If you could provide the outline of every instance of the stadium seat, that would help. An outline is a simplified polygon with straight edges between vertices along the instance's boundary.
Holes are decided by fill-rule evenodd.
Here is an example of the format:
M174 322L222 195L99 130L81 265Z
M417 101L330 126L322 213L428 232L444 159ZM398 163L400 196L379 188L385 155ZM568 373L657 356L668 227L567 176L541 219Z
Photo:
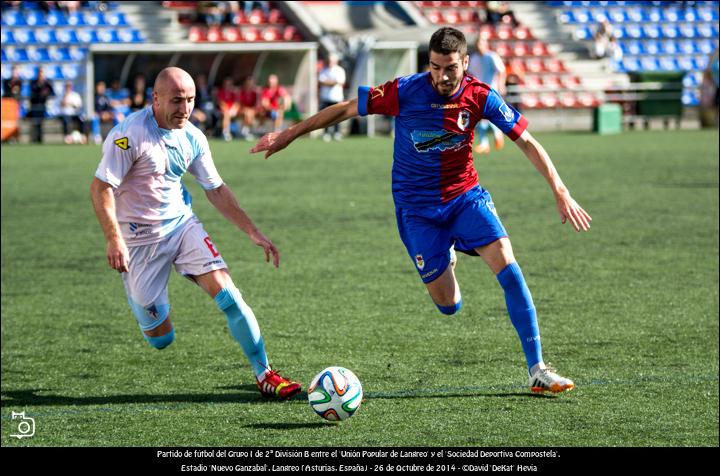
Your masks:
M545 61L545 70L550 71L556 73L565 72L566 70L562 61L557 58L550 58Z
M188 37L189 41L194 42L202 42L207 41L207 28L200 26L192 26L189 30Z
M14 30L15 39L18 44L28 45L38 43L33 29L26 28L22 27L24 28L19 28Z
M80 43L77 32L73 29L67 28L57 29L56 32L57 39L59 43L70 44L75 44Z
M543 86L543 82L541 76L539 75L527 75L524 79L524 83L528 88L533 89L539 88Z
M644 37L645 33L641 25L628 24L628 25L620 29L625 31L625 37L636 39L640 39Z
M576 40L581 41L587 41L593 39L593 34L590 28L586 26L582 26L575 29L574 34Z
M6 53L5 49L1 49L3 50L0 50L0 61L3 63L5 63L9 61L8 57Z
M676 71L680 69L677 61L674 57L668 56L664 56L659 58L659 64L658 69L665 71Z
M230 23L237 26L247 24L248 22L246 17L243 11L232 12L230 19Z
M627 72L633 72L638 71L642 68L638 59L634 57L626 57L621 61L622 67L622 71Z
M689 56L682 56L677 59L677 64L680 70L687 71L692 71L700 69L696 63L693 57Z
M540 103L538 96L535 94L523 94L521 98L521 103L523 108L532 109L537 108Z
M105 20L106 24L118 27L123 27L130 26L126 18L124 13L120 12L109 12L105 14Z
M282 40L282 34L278 27L271 26L263 29L261 33L262 40L270 42Z
M297 28L291 25L286 25L283 30L283 41L302 41L302 38Z
M40 28L35 30L36 40L37 38L38 43L45 45L50 45L58 43L58 39L56 34L56 30L53 28Z
M219 42L224 40L220 26L209 26L207 32L207 42Z
M9 26L13 27L18 26L22 26L26 25L26 21L24 16L21 11L13 9L8 9L2 13L2 26Z
M51 60L49 53L47 48L39 47L32 47L32 46L27 49L27 56L26 60L28 59L35 62L47 62Z
M538 58L529 58L525 63L525 67L526 71L533 73L539 73L545 71L545 66L542 60Z
M42 12L35 10L28 10L25 15L25 23L29 26L35 26L35 27L47 25L46 19Z
M557 95L553 93L544 93L540 95L540 102L543 107L550 108L554 108L558 106L559 100Z
M142 36L140 31L134 28L120 28L116 30L120 42L129 43L141 43L145 41Z
M630 8L626 8L627 20L628 21L637 23L641 23L647 21L642 8L636 7L632 7Z
M698 51L703 54L709 55L709 54L713 53L716 47L711 40L701 40L697 42Z
M100 41L98 37L98 32L93 28L81 28L76 31L77 37L79 42L88 44L99 43Z
M50 80L60 80L65 79L62 74L61 69L55 64L43 64L42 67L45 73L46 77Z
M565 75L561 77L561 79L563 87L570 89L577 88L581 86L581 82L579 78L573 75Z
M585 107L587 108L592 107L596 107L600 102L592 93L586 92L578 93L577 98L578 107Z
M559 94L559 101L561 106L568 108L576 107L578 104L577 98L575 94L571 92L563 92Z
M97 30L97 36L99 41L103 43L117 43L121 42L118 33L115 29L109 28L101 28Z
M614 8L607 11L607 16L612 23L623 23L628 21L627 12L622 9Z
M68 24L67 20L64 14L58 11L50 11L45 18L47 25L59 27L60 26L67 26Z
M672 24L666 24L661 26L663 38L667 38L674 39L680 37L680 33L678 28L676 25Z
M222 31L222 35L225 41L234 42L239 42L243 40L242 35L240 29L234 26L226 26L228 27L223 27Z
M505 40L513 39L514 35L513 28L509 25L499 25L496 29L496 34L497 38Z
M560 76L558 75L546 75L543 81L546 86L549 86L557 89L561 89L564 87Z
M444 23L444 17L440 11L438 10L430 10L425 13L426 16L431 23L436 24Z
M254 27L247 27L249 28L244 28L242 33L245 40L246 41L251 42L260 41L261 37L259 29Z
M53 45L47 49L48 59L47 61L51 60L52 61L62 62L71 61L72 59L70 56L69 51L67 47L58 47Z
M550 54L545 43L537 41L532 44L531 54L535 56L549 56Z
M528 46L525 42L519 41L520 42L515 42L512 48L512 52L514 56L521 57L530 56L530 50ZM534 56L540 56L539 54Z
M76 11L78 12L69 13L66 18L67 20L67 24L75 27L88 25L86 24L84 13L80 11Z
M105 14L102 12L88 12L85 16L85 20L87 25L96 27L109 25L106 21Z
M444 15L445 23L452 25L455 25L461 22L461 19L459 14L457 10L447 10Z
M699 24L697 27L697 36L701 38L717 38L718 34L718 29L717 25L707 24Z
M644 50L641 42L636 40L631 40L625 41L619 43L621 50L624 55L638 55L643 54Z
M268 16L268 23L275 24L284 25L288 23L287 20L279 9L271 9Z
M75 80L80 74L80 65L76 64L65 64L60 67L64 79Z
M3 46L8 45L12 45L17 43L17 41L15 40L13 31L5 28L0 28L0 42L1 42Z
M75 61L79 61L84 60L87 55L88 48L77 46L71 46L67 48L71 60Z
M693 38L701 36L697 31L694 25L690 24L684 24L679 27L679 32L681 37L686 38Z
M640 66L642 71L657 71L661 69L657 58L648 56L645 56L640 59Z
M651 39L659 39L662 35L662 31L659 26L660 25L654 24L647 24L642 27L643 31L643 37Z
M247 18L249 24L258 25L268 23L262 10L256 9L251 11Z
M699 103L699 98L697 94L692 90L684 90L682 94L682 101L685 106L697 106Z
M19 71L21 78L27 81L31 80L36 78L38 69L37 65L31 64L25 64L19 67Z
M644 43L644 49L647 54L656 55L661 53L662 52L661 45L662 44L657 41L653 40L649 40Z

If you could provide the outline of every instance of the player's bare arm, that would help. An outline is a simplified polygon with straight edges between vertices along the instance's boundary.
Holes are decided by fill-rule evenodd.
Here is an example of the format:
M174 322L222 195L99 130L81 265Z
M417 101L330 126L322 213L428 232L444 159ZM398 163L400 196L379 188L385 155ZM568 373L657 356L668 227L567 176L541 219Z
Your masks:
M532 136L526 129L515 142L517 145L549 184L557 202L557 206L563 225L568 219L576 231L585 231L589 230L592 219L590 215L572 198L567 188L562 181L549 156L540 143L532 137Z
M91 187L91 196L95 212L104 234L107 242L107 250L106 252L109 266L119 272L128 272L129 256L127 246L122 236L118 221L117 222L115 207L115 201L111 185L94 177Z
M328 107L307 119L279 133L270 133L263 136L251 150L251 153L266 151L265 160L275 153L285 148L293 141L297 138L310 132L319 129L323 129L358 115L357 98L346 101Z
M266 237L255 225L247 214L240 206L234 194L225 183L219 187L211 190L206 191L207 198L217 210L227 219L247 234L253 243L263 248L267 262L269 262L271 254L273 259L273 265L278 268L280 257L279 252L271 240Z

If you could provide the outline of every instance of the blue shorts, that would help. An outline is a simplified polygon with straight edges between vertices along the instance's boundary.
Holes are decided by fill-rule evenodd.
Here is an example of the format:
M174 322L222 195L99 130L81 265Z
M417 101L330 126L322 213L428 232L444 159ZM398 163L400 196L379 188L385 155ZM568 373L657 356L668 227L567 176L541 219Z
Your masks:
M450 201L439 206L416 208L408 208L396 207L397 224L400 236L424 283L432 282L444 272L450 261L450 247L454 244L457 251L476 255L475 248L487 245L508 235L497 214L490 193L478 185Z

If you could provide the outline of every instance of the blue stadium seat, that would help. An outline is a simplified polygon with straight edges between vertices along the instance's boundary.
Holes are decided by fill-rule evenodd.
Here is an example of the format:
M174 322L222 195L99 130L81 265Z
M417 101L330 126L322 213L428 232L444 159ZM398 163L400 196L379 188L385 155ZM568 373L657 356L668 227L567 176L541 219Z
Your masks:
M42 12L35 10L29 10L25 15L25 23L29 26L43 26L47 25L45 16Z
M26 49L18 47L19 48L10 47L7 52L11 62L29 62L30 58Z
M76 27L88 25L85 20L84 13L80 11L78 11L68 14L67 19L67 24Z
M642 71L656 71L660 70L660 64L658 60L654 57L649 56L645 56L640 59L640 66Z
M15 39L13 31L5 28L0 28L0 42L4 45L13 45L17 43Z
M663 22L665 19L663 14L663 10L658 8L651 8L644 11L644 21L647 21L657 23Z
M706 55L695 56L694 60L696 67L699 70L706 70L708 66L709 62L709 59L707 55Z
M641 25L629 24L624 27L627 37L637 39L644 38L645 34Z
M76 46L69 46L68 50L71 60L78 61L84 60L87 54L88 49L84 47Z
M647 21L647 19L642 8L632 7L626 9L627 17L628 21L631 21L637 23L641 23Z
M575 10L573 13L576 23L585 24L585 23L589 23L593 21L591 14L589 10L583 10L585 9L581 10Z
M88 12L86 15L86 24L92 26L104 26L108 25L104 12Z
M671 7L667 7L662 10L663 19L666 22L674 23L682 20L681 15L679 10L675 8Z
M45 72L46 77L51 80L59 80L64 79L62 73L60 69L57 65L53 64L45 64L41 66ZM56 94L58 93L56 90Z
M679 52L679 47L677 41L671 39L667 39L662 41L662 49L664 54L675 54Z
M71 63L67 64L61 66L61 70L64 78L66 79L75 80L80 74L80 65Z
M0 50L0 61L3 63L5 63L9 61L8 57L6 53L5 49L1 49L3 50Z
M31 64L25 64L20 66L19 70L21 78L25 80L31 80L36 78L38 69L37 65Z
M686 54L693 54L697 52L697 45L695 41L687 39L679 41L679 48L681 53Z
M660 38L662 36L662 32L658 24L647 24L643 26L644 37L654 39Z
M124 13L120 12L108 12L107 15L107 24L115 26L119 26L121 27L126 26L130 26L126 18Z
M686 71L693 71L699 69L692 56L680 56L677 60L679 69Z
M117 43L121 41L118 34L116 30L111 28L103 28L98 30L97 35L99 41L103 43Z
M58 43L58 39L56 34L56 30L53 28L40 28L35 30L36 38L39 44L49 45L53 44Z
M17 43L25 45L30 44L35 44L37 41L33 30L28 28L18 28L14 30L15 39Z
M64 14L60 12L56 11L50 11L45 18L47 24L51 26L68 26L67 20Z
M677 26L673 24L666 24L661 26L663 35L664 38L670 38L672 39L680 37L680 33Z
M660 54L663 50L660 42L655 40L647 40L644 45L644 48L647 54L655 55Z
M118 29L118 34L122 42L135 43L140 43L145 42L141 35L140 31L135 29L129 28Z
M82 28L77 30L77 38L80 43L86 43L88 44L97 43L101 40L99 40L97 31L93 28Z
M718 34L717 26L715 26L709 23L703 24L697 24L697 36L703 38L717 38Z
M25 19L23 15L19 10L10 9L3 12L1 17L2 19L2 26L22 26L26 24Z
M585 41L590 40L593 38L593 34L591 30L588 26L580 26L575 29L575 38L580 41Z
M611 9L607 11L607 16L612 23L624 23L630 20L626 11L623 9Z
M638 59L634 57L627 57L622 60L622 68L624 72L631 72L638 71L642 68Z
M50 61L50 56L48 52L47 48L41 47L29 47L28 50L28 57L31 61L38 62L45 62Z
M701 53L708 55L714 52L716 46L712 40L699 40L697 43L698 51Z
M573 24L578 23L571 9L563 12L559 15L559 19L561 23L568 24Z
M700 85L700 81L698 81L698 74L695 72L688 72L684 77L682 83L683 81L683 86L686 88L694 88L699 86Z
M694 38L700 36L697 31L694 25L690 24L684 24L678 27L681 36L685 38Z
M48 51L49 56L52 61L66 62L72 60L68 47L51 47Z
M682 94L682 101L685 106L696 106L700 103L698 94L692 90L684 90Z
M65 28L56 30L57 39L59 43L70 44L75 44L80 43L77 33L74 29Z
M644 53L644 49L641 42L636 40L631 40L629 41L620 43L622 49L623 49L623 54L636 55L640 55ZM623 46L625 47L624 50Z
M678 64L676 58L669 56L664 56L659 59L659 69L663 71L676 71L681 69Z

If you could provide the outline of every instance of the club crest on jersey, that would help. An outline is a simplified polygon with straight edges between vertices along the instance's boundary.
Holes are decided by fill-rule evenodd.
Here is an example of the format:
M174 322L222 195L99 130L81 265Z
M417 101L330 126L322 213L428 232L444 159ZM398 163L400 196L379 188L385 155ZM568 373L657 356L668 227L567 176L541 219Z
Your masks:
M514 118L514 113L506 103L503 103L500 107L499 109L504 119L508 122L512 122Z
M114 141L114 144L123 150L128 150L129 148L129 142L128 137L124 137Z
M423 270L425 262L424 264L424 260L423 257L421 254L417 254L415 257L416 265L417 266L419 270Z
M457 123L458 127L462 130L464 131L466 129L470 122L470 115L469 111L460 111L458 116Z

